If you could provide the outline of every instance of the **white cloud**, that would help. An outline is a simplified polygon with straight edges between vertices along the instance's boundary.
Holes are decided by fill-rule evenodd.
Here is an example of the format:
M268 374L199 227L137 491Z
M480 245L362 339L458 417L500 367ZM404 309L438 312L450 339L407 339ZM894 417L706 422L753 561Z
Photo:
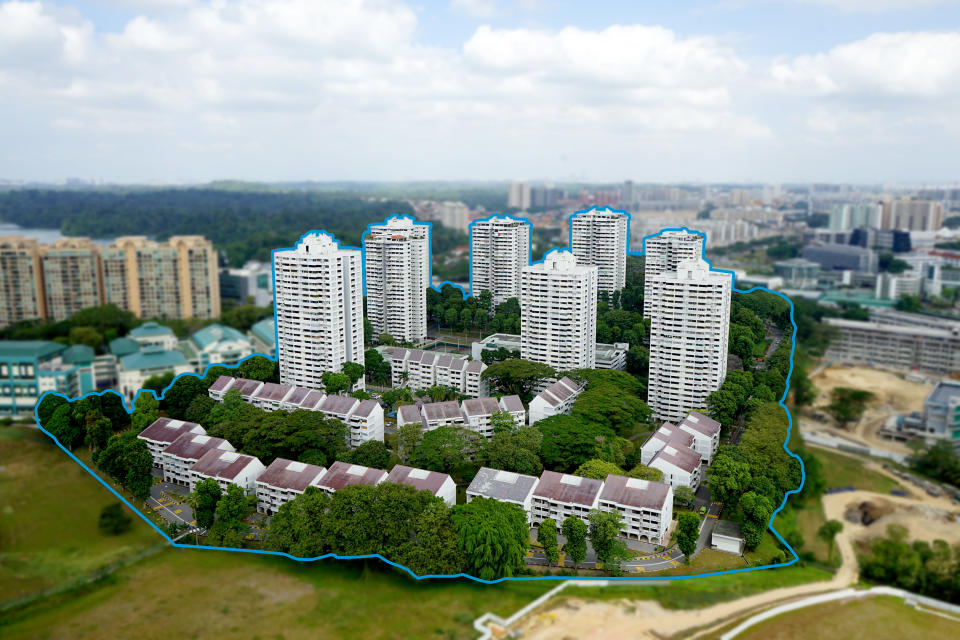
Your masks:
M487 18L497 14L497 4L496 0L451 0L449 5L450 9L459 12L478 18Z
M803 4L811 4L829 7L846 13L865 12L877 13L887 11L914 10L938 6L958 4L958 0L794 0Z

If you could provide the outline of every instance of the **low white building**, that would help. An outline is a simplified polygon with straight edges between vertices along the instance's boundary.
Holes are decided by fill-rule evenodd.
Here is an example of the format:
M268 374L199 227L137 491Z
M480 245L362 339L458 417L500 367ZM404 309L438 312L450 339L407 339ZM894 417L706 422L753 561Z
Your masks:
M384 481L411 486L418 490L425 490L442 499L449 506L454 506L456 502L456 486L452 478L448 474L400 465L395 465Z
M120 357L117 362L117 378L119 390L126 398L133 399L143 387L145 382L152 377L160 376L169 372L176 376L194 371L180 350L165 350L160 346L155 345L142 347L139 351Z
M621 514L624 526L621 532L624 537L663 546L668 540L668 533L672 522L673 500L673 489L669 484L610 474L606 479L598 500L598 508L602 511L616 511Z
M220 324L211 324L194 333L181 344L181 349L187 356L195 372L203 373L207 367L214 364L235 365L241 360L253 354L255 350L252 341L245 335L236 329Z
M701 479L701 457L699 453L684 447L676 447L672 445L668 445L655 455L648 466L660 470L663 474L663 480L675 488L685 486L694 491L698 489Z
M594 368L601 369L607 369L626 370L626 355L630 345L626 343L596 343L596 356ZM489 350L495 351L502 347L511 351L520 352L522 343L521 335L499 333L485 337L471 345L471 354L475 362L482 362L482 352Z
M542 419L561 414L569 414L573 404L583 388L568 377L564 377L549 386L534 397L529 406L529 423L532 425Z
M720 551L737 555L742 555L745 547L745 540L741 532L741 528L739 524L734 522L722 520L718 520L711 535L711 548Z
M532 501L533 493L539 482L538 477L485 467L481 467L466 491L466 499L468 503L479 496L519 505L523 508L529 520L532 509Z
M265 471L265 467L258 458L233 451L210 449L191 466L191 475L190 488L192 492L198 483L206 479L212 479L216 481L223 492L227 491L228 485L233 484L239 486L248 495L255 493L257 478Z
M269 382L264 382L252 396L252 403L259 408L270 411L279 410L287 397L294 391L295 387L291 385L280 384Z
M206 435L204 428L200 424L164 417L160 417L138 434L137 438L145 442L150 453L155 467L162 467L162 453L164 449L185 434Z
M308 486L318 486L318 482L326 472L326 467L289 460L282 458L277 458L270 464L258 478L256 483L257 511L267 515L274 515L282 505L303 494Z
M390 362L392 384L393 388L408 387L414 389L426 389L437 385L451 387L464 394L473 397L479 396L486 386L479 376L487 366L479 361L468 361L465 356L397 347L381 348L381 353Z
M366 442L377 440L383 443L384 437L384 410L377 400L368 399L359 402L353 411L345 421L350 429L350 446L355 448Z
M455 401L445 401L447 402L430 403L422 405L421 409L421 413L426 430L432 430L444 426L463 426L465 421L460 405Z
M421 426L425 428L422 415L420 411L420 407L414 404L404 405L397 408L397 427L399 428L414 423L420 424Z
M340 461L336 461L331 465L323 476L313 484L330 495L347 486L360 485L374 486L386 480L388 475L386 471Z
M461 409L466 427L489 439L493 437L494 433L491 423L491 419L494 414L503 412L509 414L518 427L526 424L526 414L519 396L503 396L499 401L493 397L468 399L463 401Z
M554 519L559 527L570 514L576 516L587 522L588 513L597 508L599 496L603 486L603 481L545 470L542 474L536 487L532 493L530 519L531 524L536 525L548 517Z
M641 463L645 465L649 465L654 456L667 446L672 445L678 448L683 448L692 449L694 442L694 436L670 422L664 422L659 429L652 434L641 446Z
M164 481L185 486L192 486L193 477L191 469L196 462L208 452L214 450L234 452L235 448L226 440L205 435L188 434L183 435L164 449L161 455L164 477Z
M228 376L219 376L208 389L208 394L210 398L218 402L222 402L225 394L232 389L237 380L236 378Z
M679 423L678 427L694 437L693 449L701 455L703 464L708 465L710 464L719 447L721 427L720 423L696 411L692 411L686 418Z
M171 351L179 349L179 341L174 332L171 328L159 324L153 321L148 321L129 331L126 337L136 342L141 349L148 347L157 347L163 351Z

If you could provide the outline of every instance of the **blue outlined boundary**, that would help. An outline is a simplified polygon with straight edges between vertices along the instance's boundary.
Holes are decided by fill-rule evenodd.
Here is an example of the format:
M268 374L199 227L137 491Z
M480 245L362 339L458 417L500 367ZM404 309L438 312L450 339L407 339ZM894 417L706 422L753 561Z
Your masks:
M38 428L72 459L138 515L175 548L238 552L283 557L300 562L313 562L330 558L342 560L377 559L391 566L402 570L417 580L465 578L482 584L496 584L508 581L555 580L594 580L639 582L648 581L683 580L771 569L790 566L799 561L799 556L773 525L774 518L786 507L789 496L799 493L805 484L805 470L803 460L788 448L793 426L792 416L785 403L789 393L796 348L797 325L794 316L795 309L792 300L782 293L760 286L739 290L731 286L732 292L745 294L760 291L778 295L790 304L790 319L792 326L790 361L784 392L778 402L787 414L788 428L783 449L800 464L801 482L797 488L787 491L779 507L773 511L767 527L793 556L791 560L782 563L684 576L516 576L487 580L464 573L452 574L431 574L420 576L405 566L388 559L379 554L371 554L342 556L330 553L305 559L277 551L200 545L176 542L164 531L57 440L53 435L40 425L38 410L43 399L50 394L71 402L94 396L101 397L109 393L117 395L128 414L133 412L122 394L112 389L88 393L78 398L71 398L58 392L48 391L41 395L33 410ZM176 376L158 397L156 391L143 389L136 394L133 405L140 394L149 393L159 402L179 378L186 376L203 378L212 367L236 368L247 359L258 356L273 360L277 359L264 354L254 353L231 365L216 363L208 365L201 374L185 373ZM667 231L685 231L703 236L706 251L706 234L683 227L662 230L643 238L644 251L647 238L658 236ZM730 274L732 285L736 282L733 271L714 268L704 254L703 258L710 266L710 270ZM605 207L605 209L626 214L628 218L628 255L640 256L644 254L629 251L629 213ZM570 217L593 210L599 207L592 207L586 210L576 212ZM450 283L457 287L464 292L461 286ZM432 263L430 273L432 280Z

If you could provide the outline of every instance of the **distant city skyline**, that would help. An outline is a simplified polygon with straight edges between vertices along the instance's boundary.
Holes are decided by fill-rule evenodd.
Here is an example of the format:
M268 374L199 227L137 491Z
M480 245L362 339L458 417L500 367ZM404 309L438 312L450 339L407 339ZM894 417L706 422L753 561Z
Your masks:
M641 182L954 184L958 172L948 153L960 140L960 3L954 0L714 0L648 4L621 2L586 4L565 0L133 0L0 1L0 179L59 183L68 177L122 184L201 183L221 179L256 181L418 180L539 181L614 183L628 178Z

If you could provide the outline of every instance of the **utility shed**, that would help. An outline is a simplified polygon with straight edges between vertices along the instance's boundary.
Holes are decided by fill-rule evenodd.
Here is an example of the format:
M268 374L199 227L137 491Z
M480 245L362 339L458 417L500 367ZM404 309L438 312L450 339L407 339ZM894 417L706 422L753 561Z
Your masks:
M720 551L737 555L742 555L744 550L745 542L741 532L740 524L729 521L719 520L716 525L712 533L711 542L711 548Z

